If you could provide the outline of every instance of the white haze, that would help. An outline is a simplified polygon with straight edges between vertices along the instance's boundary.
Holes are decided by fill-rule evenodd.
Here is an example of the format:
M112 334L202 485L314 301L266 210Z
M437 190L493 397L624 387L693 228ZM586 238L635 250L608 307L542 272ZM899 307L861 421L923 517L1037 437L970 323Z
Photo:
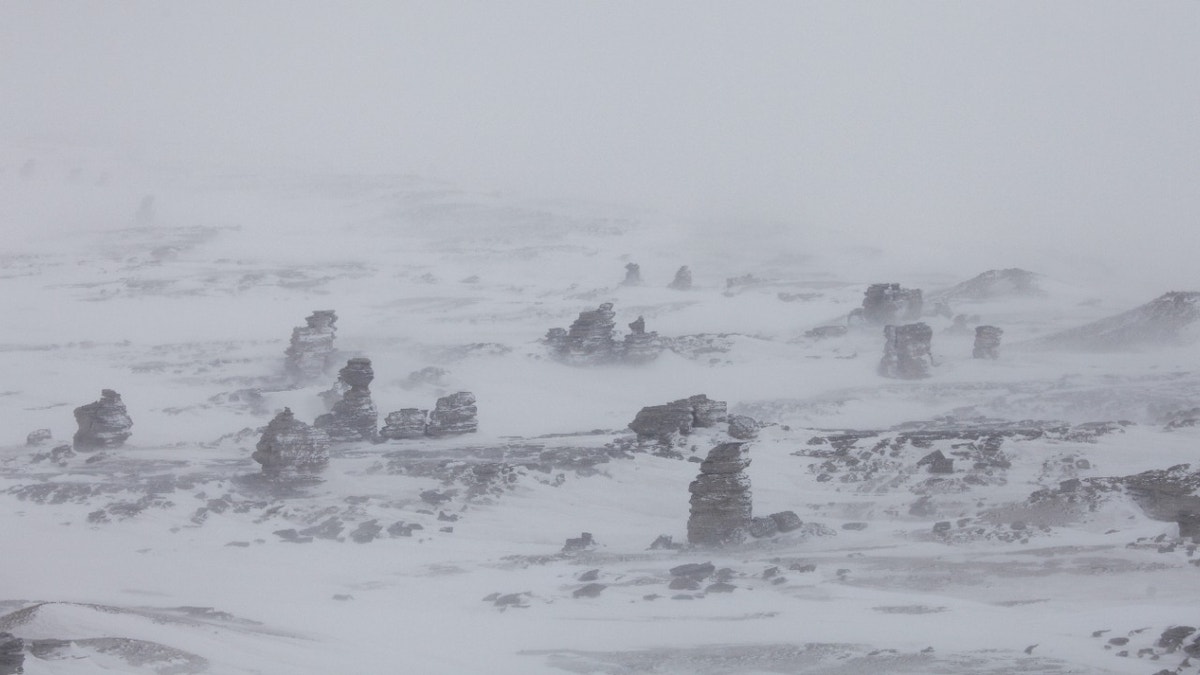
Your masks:
M1199 4L1192 2L923 3L505 2L129 2L9 2L0 5L0 138L30 151L50 145L96 146L146 162L369 173L412 173L443 178L470 189L631 204L654 210L680 236L747 231L805 248L804 232L834 230L866 244L900 245L904 263L916 270L967 255L990 266L1022 265L1044 271L1056 262L1102 261L1104 275L1129 276L1162 290L1200 286L1188 256L1200 243L1200 129Z

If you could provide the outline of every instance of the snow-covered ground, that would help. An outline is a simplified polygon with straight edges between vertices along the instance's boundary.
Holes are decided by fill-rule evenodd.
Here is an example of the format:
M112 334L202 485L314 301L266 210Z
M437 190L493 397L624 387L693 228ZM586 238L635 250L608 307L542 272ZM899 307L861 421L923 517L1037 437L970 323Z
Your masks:
M1119 477L1196 461L1200 428L1163 429L1162 415L1200 405L1195 345L1077 354L1034 347L1035 339L1128 310L1174 289L1148 287L1147 277L1018 247L966 255L857 240L855 233L687 222L609 205L531 202L407 176L371 177L169 170L50 150L0 169L0 223L10 232L0 259L0 534L0 629L26 640L25 673L1051 673L1197 672L1181 651L1155 645L1164 629L1196 623L1198 557L1175 523L1151 519L1121 490L1082 502L1029 500L1072 479ZM285 491L259 478L251 453L264 425L286 405L307 422L326 410L318 394L335 380L289 389L282 374L290 330L317 308L338 311L338 356L373 360L372 398L382 414L466 390L479 400L479 433L460 438L337 444L321 481ZM765 425L750 449L755 514L794 510L806 527L723 549L649 548L661 534L686 543L689 487L708 448L729 439L721 429L699 429L668 453L637 443L627 426L639 409L702 393ZM1016 266L1038 271L1042 294L953 302L954 311L1006 330L999 361L971 359L972 336L951 333L951 318L929 315L936 364L930 379L908 382L878 376L883 331L865 327L824 341L803 336L811 328L845 322L869 283L894 282L935 293L987 270ZM619 334L638 316L663 337L695 335L708 351L668 351L647 366L570 367L550 359L541 338L603 302L614 303ZM73 436L75 407L96 400L102 388L119 391L135 424L125 447L54 461L41 455ZM1004 465L982 466L961 429L999 419L1059 430L1004 439ZM951 416L959 437L902 441L897 425ZM672 567L707 561L719 570L696 590L671 590ZM917 461L935 449L961 454L953 475L932 478ZM847 429L876 431L840 454L827 439ZM666 288L681 264L696 275L688 292ZM640 263L644 286L620 286L627 262ZM431 365L447 370L440 380L413 383L408 375ZM598 545L564 553L564 541L591 532ZM1084 422L1128 421L1096 433L1070 433ZM53 441L28 448L26 433L50 428ZM376 537L354 536L371 522L384 528Z

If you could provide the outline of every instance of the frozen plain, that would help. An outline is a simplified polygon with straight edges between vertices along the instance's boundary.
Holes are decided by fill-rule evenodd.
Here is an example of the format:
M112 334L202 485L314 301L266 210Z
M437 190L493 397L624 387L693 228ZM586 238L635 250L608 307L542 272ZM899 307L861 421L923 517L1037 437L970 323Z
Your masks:
M954 308L1006 329L1000 360L972 360L970 338L948 334L949 319L929 317L938 364L927 381L886 380L876 373L883 338L876 328L821 342L802 337L812 327L835 323L860 303L867 283L897 281L933 294L988 270L1016 265L993 248L967 255L856 241L850 233L709 227L604 205L528 203L415 178L150 170L101 158L45 153L26 172L17 162L0 173L10 237L0 264L5 332L0 338L0 498L6 554L0 572L0 628L28 641L25 673L536 673L1197 673L1181 651L1155 646L1164 629L1197 623L1196 559L1173 523L1150 519L1123 493L1049 516L1028 503L1031 494L1071 479L1121 476L1195 462L1198 428L1163 429L1161 414L1197 406L1200 389L1192 344L1098 353L1022 348L1020 343L1128 310L1176 288L1149 288L1135 270L1104 270L1052 255L1020 263L1039 273L1043 295L956 302ZM318 393L334 381L290 390L281 371L288 335L314 308L338 311L338 350L374 361L373 398L381 414L468 389L478 398L480 433L454 439L337 445L322 482L280 495L261 486L251 454L260 429L285 405L308 422L324 410ZM633 444L627 425L640 408L702 393L766 424L750 451L755 514L794 510L810 527L722 550L648 550L659 534L684 542L694 461L726 437L719 431L697 431L672 456ZM1129 423L1104 433L1005 440L1010 468L971 484L968 468L939 488L915 464L928 450L907 445L860 479L844 465L827 481L812 439L843 430L876 430L880 439L897 437L896 424L945 417ZM540 338L602 302L614 302L619 332L639 315L662 336L710 335L710 354L666 353L646 367L582 368L551 362ZM33 429L51 428L56 445L74 433L73 407L94 401L103 387L121 392L135 425L126 447L52 464L24 442ZM706 560L725 572L733 592L668 591L671 567ZM482 458L502 463L511 481L473 491L448 476ZM421 524L422 529L358 544L350 532L370 520ZM274 533L326 524L332 517L345 529L303 544ZM696 287L683 293L665 287L685 263L695 272ZM562 553L564 540L587 531L599 542L591 550ZM407 376L430 365L449 371L439 382L412 383ZM640 263L645 286L618 286L629 261ZM605 587L596 597L575 597L591 570ZM452 496L436 506L420 496L432 489ZM753 282L729 287L725 280L748 274ZM511 605L483 600L516 593ZM933 533L948 520L952 537Z

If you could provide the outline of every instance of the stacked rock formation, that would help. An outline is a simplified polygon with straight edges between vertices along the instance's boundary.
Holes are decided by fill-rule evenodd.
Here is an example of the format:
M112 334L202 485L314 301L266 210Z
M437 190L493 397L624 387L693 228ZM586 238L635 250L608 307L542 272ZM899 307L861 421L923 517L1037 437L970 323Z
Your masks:
M921 289L904 289L897 283L871 284L865 293L861 309L854 312L866 322L873 325L882 325L919 319L923 304Z
M689 485L690 499L690 515L687 528L689 543L698 546L722 546L739 543L746 538L752 518L752 498L750 482L744 471L750 462L746 443L735 442L721 444L711 450L700 466L700 475Z
M631 262L625 265L626 273L625 279L622 281L622 285L627 286L635 286L642 285L642 280L639 265Z
M999 356L999 351L1003 330L995 326L986 325L976 327L973 351L973 358L978 359L997 359Z
M286 351L286 371L296 383L306 383L319 379L326 371L334 351L334 343L337 317L333 310L317 310L305 319L307 326L294 328L289 346Z
M885 377L903 379L919 379L929 377L932 363L931 348L932 330L925 322L898 326L889 325L885 327L885 341L884 354L878 368L878 373Z
M631 364L640 364L649 362L658 358L663 348L657 332L646 332L644 317L639 316L636 320L628 325L631 331L624 339L622 355L622 360Z
M427 435L436 437L477 432L478 425L476 417L477 411L475 396L470 392L459 392L438 399L433 410L429 413L429 421L425 431Z
M678 269L673 280L667 287L676 290L690 290L693 282L692 273L688 266L684 265Z
M392 440L405 440L425 437L426 433L428 411L415 408L408 408L387 414L383 427L380 431L380 436L385 439Z
M332 412L318 417L314 422L315 426L324 430L332 440L341 441L370 440L375 439L378 414L370 395L369 386L374 377L370 359L364 358L351 358L339 372L339 379L349 387L340 400L334 404Z
M321 429L313 427L295 418L290 408L286 408L271 420L257 444L252 458L261 464L264 473L276 473L292 470L303 472L321 470L328 462L329 436Z
M119 394L111 389L103 389L100 400L74 409L74 414L78 427L73 440L76 449L84 450L120 447L130 436L133 423Z
M722 401L711 400L704 393L662 405L644 407L639 411L628 427L638 435L640 441L669 442L675 434L688 435L694 427L713 427L728 421L727 404Z
M553 329L547 333L546 340L553 354L566 362L579 365L590 365L614 361L617 351L617 344L614 337L615 315L612 303L603 303L595 310L581 312L569 330Z
M26 442L26 446L39 446L51 440L52 438L52 433L50 429L38 429L31 432L27 435Z

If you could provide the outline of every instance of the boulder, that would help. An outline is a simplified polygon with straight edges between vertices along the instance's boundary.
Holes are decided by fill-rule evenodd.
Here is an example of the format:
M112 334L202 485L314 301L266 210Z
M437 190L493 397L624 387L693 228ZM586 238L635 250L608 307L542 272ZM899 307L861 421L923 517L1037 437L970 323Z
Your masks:
M996 326L985 325L981 326L977 326L975 330L975 338L973 350L973 358L978 359L997 359L999 356L999 351L1003 330Z
M690 485L690 515L687 528L689 543L698 546L725 546L742 542L748 533L752 517L752 498L749 478L743 473L749 462L747 443L736 442L721 444L712 449L700 467L700 475Z
M728 433L730 437L739 440L750 440L757 436L759 425L757 421L750 417L745 415L729 415L728 420Z
M407 408L387 414L384 424L379 434L382 438L392 440L405 440L425 437L426 431L428 411L415 408Z
M925 322L898 326L891 325L885 326L885 341L884 354L878 368L879 374L885 377L903 379L919 379L929 377L932 363L931 348L932 330Z
M320 379L326 372L334 352L334 343L337 317L333 310L317 310L305 319L307 326L294 328L289 346L286 351L285 369L295 383L304 384Z
M320 416L315 420L314 425L327 433L331 440L342 441L375 440L379 415L371 398L369 386L374 377L370 359L364 358L351 358L339 373L339 381L348 387L340 400L335 403L331 412Z
M52 439L52 433L50 429L38 429L28 433L26 440L26 445L29 446L34 447L42 445Z
M430 412L428 424L425 431L427 435L436 437L477 432L478 424L476 419L477 411L475 396L470 392L458 392L437 400L434 410Z
M552 329L547 333L546 340L553 356L573 365L593 365L612 362L617 358L619 351L614 337L615 315L612 303L603 303L595 310L581 312L568 330Z
M257 444L252 458L260 464L264 473L277 473L282 471L295 470L305 472L316 471L325 467L329 460L328 448L329 440L325 432L296 419L290 408L286 408L271 420Z
M74 415L79 427L73 438L75 448L79 450L89 450L120 447L130 436L133 423L119 394L111 389L103 389L100 400L74 409Z

